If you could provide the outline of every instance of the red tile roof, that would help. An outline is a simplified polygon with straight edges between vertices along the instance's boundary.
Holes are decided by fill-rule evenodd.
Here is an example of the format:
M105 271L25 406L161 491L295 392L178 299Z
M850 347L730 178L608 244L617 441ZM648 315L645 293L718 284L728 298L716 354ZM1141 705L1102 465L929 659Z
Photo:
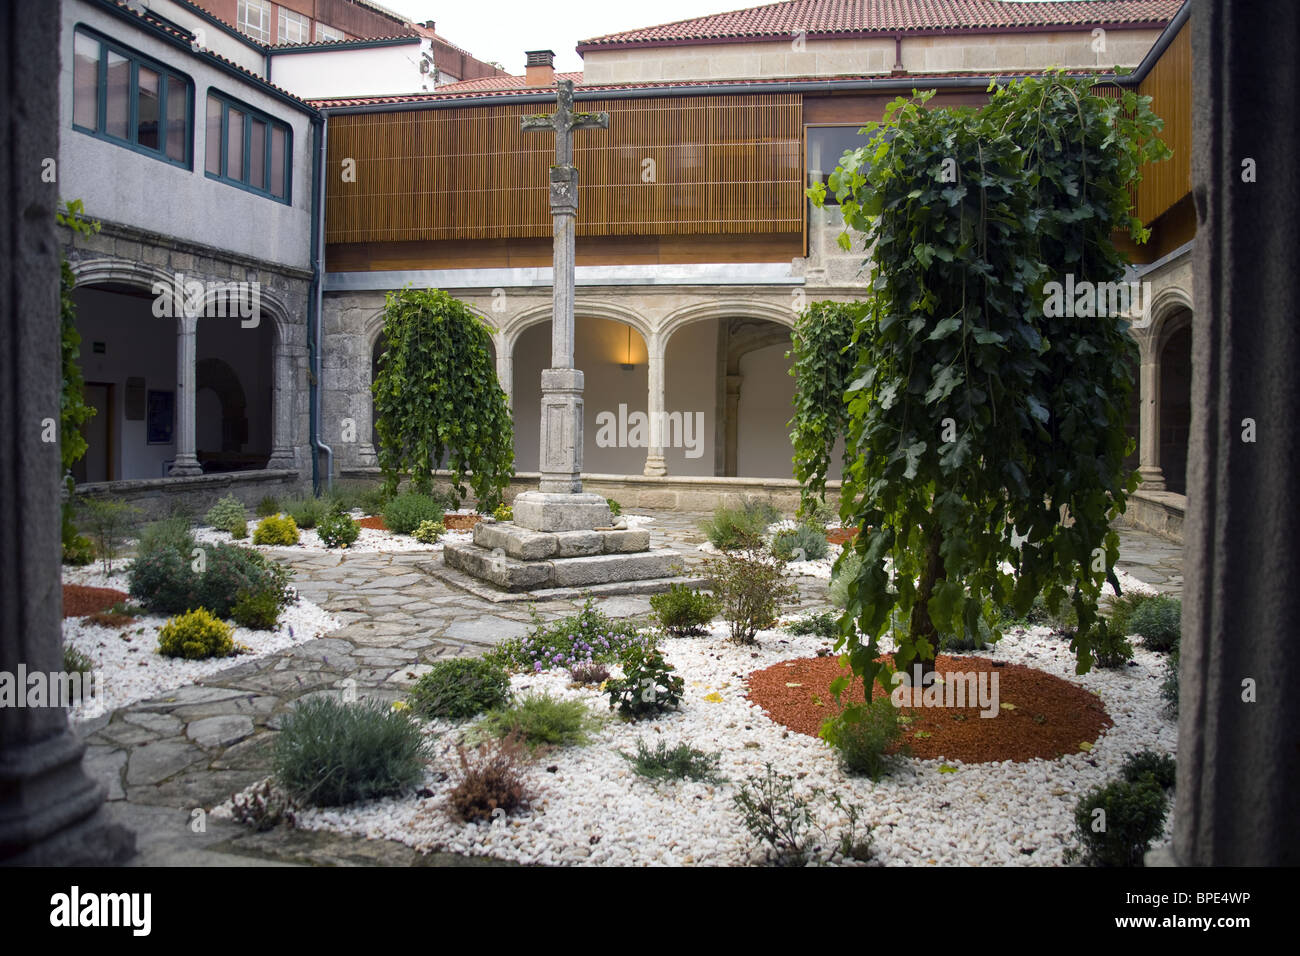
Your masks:
M634 46L659 46L740 39L787 38L796 33L836 35L913 32L957 32L1054 28L1086 28L1111 25L1163 25L1172 19L1185 0L1050 0L1046 2L1020 2L1016 0L788 0L779 3L690 19L588 39L578 44L578 52Z
M759 93L764 86L805 83L825 85L829 81L871 81L886 83L900 90L926 89L929 82L948 78L985 79L990 76L1010 78L1042 74L1042 70L1001 70L990 73L974 73L965 71L910 73L894 76L879 73L830 77L824 76L753 78L749 79L667 80L649 82L582 85L583 73L558 73L556 79L573 79L576 91L588 94L616 94L620 91L638 90L698 88L703 92L715 87L751 86ZM527 93L553 94L553 88L526 87L522 76L497 76L445 85L433 92L404 95L315 99L310 102L319 109L331 109L373 105L434 104L445 101L503 99ZM1111 73L1108 68L1070 70L1070 74Z

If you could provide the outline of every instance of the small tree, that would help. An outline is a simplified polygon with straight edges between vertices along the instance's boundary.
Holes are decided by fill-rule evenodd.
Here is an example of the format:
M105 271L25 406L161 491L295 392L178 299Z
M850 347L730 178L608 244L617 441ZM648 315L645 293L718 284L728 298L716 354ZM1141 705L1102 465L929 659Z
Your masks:
M1122 278L1124 262L1111 237L1121 227L1143 242L1147 233L1130 213L1129 184L1140 179L1139 165L1168 156L1147 99L1126 90L1119 101L1093 95L1091 83L1058 73L1002 86L980 110L923 108L933 92L893 102L865 146L845 156L829 183L841 202L846 225L867 234L873 269L864 315L858 323L855 378L848 387L848 441L859 455L846 473L841 515L864 528L854 544L862 563L848 587L848 613L859 625L843 637L853 669L869 689L880 673L878 638L896 622L894 666L932 668L940 635L975 631L994 606L1011 605L1022 615L1041 592L1054 612L1068 594L1079 621L1073 644L1081 674L1089 669L1099 630L1096 602L1118 556L1118 537L1109 526L1137 481L1124 464L1132 343L1122 316L1089 308L1057 316L1044 307L1047 282L1114 283ZM819 203L826 190L820 184L808 192Z
M387 296L384 331L387 348L379 360L379 372L372 387L380 448L378 454L386 495L394 495L403 474L409 475L412 490L426 495L432 491L432 471L446 460L452 473L454 507L467 495L464 483L467 473L481 509L490 511L501 503L503 490L513 474L513 432L511 414L491 361L490 334L485 324L463 303L438 290L405 289Z

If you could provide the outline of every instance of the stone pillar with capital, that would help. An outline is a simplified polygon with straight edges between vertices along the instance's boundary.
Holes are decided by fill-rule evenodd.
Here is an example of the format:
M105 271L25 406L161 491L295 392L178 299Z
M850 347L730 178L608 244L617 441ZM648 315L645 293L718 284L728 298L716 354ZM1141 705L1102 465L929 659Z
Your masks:
M196 353L198 316L189 314L187 310L183 310L177 321L177 383L175 407L176 418L175 427L176 455L174 462L168 473L170 477L197 476L203 473L196 456Z
M1141 478L1141 491L1165 491L1166 485L1160 463L1160 370L1152 339L1148 334L1139 341L1141 353L1139 372L1140 421L1139 432L1139 474Z
M665 367L665 342L662 333L657 331L649 334L646 340L648 356L648 408L650 424L650 438L643 474L647 476L666 476L667 472L664 450L664 434L666 398Z
M725 476L734 476L738 475L738 445L739 405L741 386L743 382L743 376L739 374L727 374L726 379L726 419L725 442Z
M274 377L272 395L272 451L266 469L297 469L293 431L296 389L295 384L295 358L293 349L281 341L281 330L277 330L277 335L273 360Z

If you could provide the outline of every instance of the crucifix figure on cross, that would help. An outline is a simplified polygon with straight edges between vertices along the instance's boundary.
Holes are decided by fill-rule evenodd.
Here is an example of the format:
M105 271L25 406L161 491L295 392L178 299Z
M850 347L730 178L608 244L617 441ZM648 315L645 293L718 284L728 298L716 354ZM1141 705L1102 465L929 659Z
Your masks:
M578 205L578 170L573 164L573 134L575 130L609 128L609 114L574 112L572 81L558 81L556 113L521 116L522 132L551 131L555 136L555 163L550 167L549 194L554 239L553 270L552 365L541 373L542 398L540 414L539 490L518 495L514 503L514 522L523 527L545 532L593 529L610 525L611 517L605 498L582 492L581 476L583 449L583 373L574 367L575 222Z

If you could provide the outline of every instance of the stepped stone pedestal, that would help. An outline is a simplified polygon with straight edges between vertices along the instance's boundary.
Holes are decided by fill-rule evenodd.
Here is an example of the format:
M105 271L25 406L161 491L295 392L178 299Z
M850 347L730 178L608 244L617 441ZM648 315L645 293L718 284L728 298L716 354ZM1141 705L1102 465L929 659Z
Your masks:
M582 587L624 582L658 580L672 576L671 565L680 558L673 549L651 549L648 530L601 527L548 532L522 527L516 523L480 523L475 526L473 543L448 542L443 551L446 565L510 592L569 587Z

